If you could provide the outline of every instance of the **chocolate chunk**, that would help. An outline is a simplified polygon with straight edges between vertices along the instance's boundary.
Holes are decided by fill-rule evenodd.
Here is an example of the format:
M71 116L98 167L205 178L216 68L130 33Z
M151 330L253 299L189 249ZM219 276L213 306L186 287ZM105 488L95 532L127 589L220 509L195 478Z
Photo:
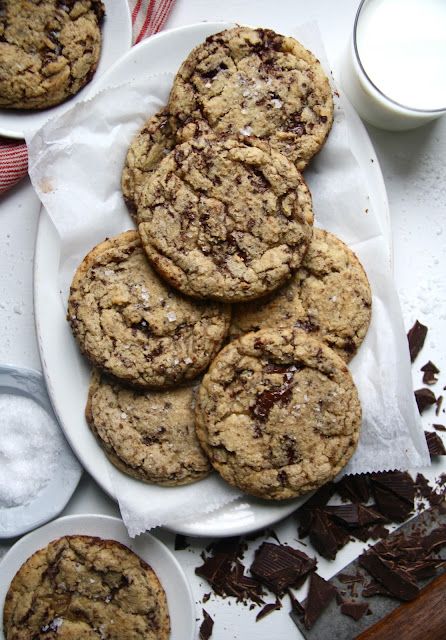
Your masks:
M267 389L257 394L255 404L250 409L251 415L262 422L266 421L273 406L278 403L284 404L288 403L291 398L292 388L291 380L289 380L280 387L276 387L272 389Z
M297 587L302 584L306 576L316 568L316 560L308 556L304 553L287 545L280 545L264 542L256 551L254 561L250 568L251 574L259 581L265 585L278 595L282 594L285 590L291 587Z
M174 547L175 550L183 550L187 549L190 545L187 541L186 537L184 535L180 534L176 534L175 538Z
M313 518L310 533L310 541L317 551L324 557L331 560L335 559L338 550L347 544L350 538L348 534L335 524L330 518L327 513L319 509L313 510Z
M374 490L376 505L380 513L391 521L398 522L402 522L407 519L413 509L408 503L392 492L384 487L376 486Z
M430 389L426 388L422 388L415 391L415 397L419 412L421 415L425 410L425 409L437 402L437 400L434 394Z
M431 459L433 456L446 455L446 450L442 440L438 434L434 432L429 432L425 431L425 436Z
M275 610L281 609L283 607L282 606L279 600L277 599L275 603L267 603L256 616L256 622L260 620L266 616L270 613Z
M308 596L306 602L304 618L304 624L307 629L311 628L336 595L337 591L336 587L314 572L310 575L310 580Z
M446 431L446 427L444 425L438 424L433 424L432 426L438 431L442 431L442 432Z
M199 632L199 636L200 640L209 640L212 634L214 622L210 615L209 615L204 608L202 611L203 615L203 620L200 626Z
M392 492L402 500L412 507L413 507L415 494L415 485L411 475L407 472L394 471L390 472L383 472L371 474L371 480L373 489L375 492L376 486L380 486Z
M303 616L305 611L303 607L294 595L292 591L288 588L287 592L290 598L290 600L292 608L292 612L294 612L297 616L301 617Z
M409 345L409 349L411 362L413 362L422 348L427 334L428 328L422 324L417 320L409 331L407 335Z
M421 367L421 371L424 373L423 378L423 384L433 385L438 381L437 374L440 373L439 369L430 361Z
M384 522L385 518L371 507L367 507L360 504L345 504L347 505L333 506L326 507L325 510L328 514L343 525L350 528L359 527Z
M340 482L336 484L336 490L341 497L354 503L363 502L367 502L370 498L370 491L369 478L368 474L359 474L355 475L347 475L342 478Z
M349 616L356 621L360 620L365 614L369 608L368 602L344 601L341 605L340 610L342 614Z
M362 597L372 597L376 595L381 595L389 597L393 597L391 593L383 584L381 584L372 578L369 583L364 586L362 593Z
M419 594L419 589L413 581L408 573L400 569L396 569L392 567L389 561L385 560L373 548L359 556L359 564L363 567L377 580L382 583L389 592L395 597L403 601L408 601L414 599Z

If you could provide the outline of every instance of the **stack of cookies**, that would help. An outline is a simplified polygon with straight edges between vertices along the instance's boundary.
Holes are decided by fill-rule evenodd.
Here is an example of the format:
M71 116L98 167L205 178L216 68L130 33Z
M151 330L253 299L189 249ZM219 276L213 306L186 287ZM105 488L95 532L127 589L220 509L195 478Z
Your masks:
M274 500L296 497L330 481L346 465L357 445L361 418L359 397L346 363L353 357L367 332L371 313L371 295L367 277L358 259L342 241L326 231L315 229L311 195L301 173L324 143L333 122L333 102L329 83L318 60L297 41L263 29L238 27L213 35L193 50L177 72L167 106L148 120L129 148L122 176L122 191L138 230L128 231L93 248L77 270L70 291L68 318L81 350L95 366L86 409L87 421L113 464L126 473L147 482L171 486L194 482L215 469L225 480L252 495Z

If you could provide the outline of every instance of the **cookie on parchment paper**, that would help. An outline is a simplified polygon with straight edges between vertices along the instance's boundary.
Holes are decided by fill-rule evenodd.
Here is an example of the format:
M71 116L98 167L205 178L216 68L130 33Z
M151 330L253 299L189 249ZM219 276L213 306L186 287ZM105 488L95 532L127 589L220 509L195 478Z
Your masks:
M165 391L154 391L138 392L109 379L96 370L92 374L86 411L87 422L112 463L123 472L142 481L167 486L175 486L192 483L208 475L210 471L210 464L196 437L194 412L195 392L193 386L178 387Z
M333 102L331 89L327 78L318 60L295 39L278 34L271 30L239 26L210 36L193 50L181 66L175 78L168 105L176 128L192 119L203 119L218 135L251 135L267 141L278 151L284 154L299 170L303 170L323 145L333 123Z
M213 466L227 482L250 494L267 499L283 499L297 497L321 486L334 478L350 459L357 445L361 421L361 407L356 388L345 362L331 349L299 329L266 329L247 334L227 345L214 360L199 389L196 408L196 428L198 437Z
M235 338L245 333L265 328L284 326L302 328L314 337L323 341L337 352L345 361L349 361L355 354L365 337L370 323L371 315L372 296L367 276L358 258L351 249L333 234L322 229L314 228L312 240L301 266L278 292L264 299L233 306L230 336Z
M104 4L99 0L72 0L65 2L54 0L42 0L38 2L27 0L2 0L0 17L0 107L18 109L42 109L59 104L76 93L91 80L97 67L101 50L101 26L104 16Z
M286 158L258 140L222 139L204 135L177 146L160 164L141 191L137 216L139 233L149 259L161 276L182 292L190 296L232 302L254 299L274 290L284 283L301 264L312 235L313 214L311 196L302 176Z
M82 535L72 535L57 539L35 553L18 570L9 588L4 605L3 621L6 640L30 640L34 638L61 640L95 639L126 640L141 638L148 640L167 640L170 634L170 620L165 592L153 569L143 560L128 548L117 541Z
M127 231L96 246L84 259L75 273L69 295L67 318L81 350L94 365L115 378L142 389L168 387L194 378L206 368L220 348L227 333L230 321L230 309L225 305L188 299L162 281L150 266L136 231Z

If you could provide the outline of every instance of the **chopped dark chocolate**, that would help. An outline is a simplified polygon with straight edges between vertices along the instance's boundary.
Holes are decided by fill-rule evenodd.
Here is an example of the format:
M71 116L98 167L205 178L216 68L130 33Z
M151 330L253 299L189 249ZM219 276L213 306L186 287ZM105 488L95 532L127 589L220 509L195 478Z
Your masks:
M435 430L444 432L445 430L446 432L446 427L444 425L438 424L434 424L431 426L433 426Z
M423 373L423 383L426 384L431 385L435 384L438 380L437 374L441 371L430 361L429 361L420 369Z
M438 551L446 546L446 525L443 525L431 531L429 535L425 537L420 541L424 549L429 553L433 551Z
M373 489L375 490L377 484L387 489L406 502L413 507L415 492L414 482L409 472L393 471L391 472L383 472L371 474L371 478Z
M363 527L367 525L384 522L385 518L371 507L367 507L360 504L345 504L343 505L326 507L325 510L329 515L346 527Z
M338 550L347 544L350 538L348 533L334 523L325 511L321 509L315 509L313 512L313 518L309 535L310 541L317 551L324 557L331 560L335 559Z
M335 489L343 499L348 500L354 503L364 502L365 504L370 498L370 487L368 474L359 474L355 475L346 475L335 485Z
M409 574L401 568L392 567L390 562L381 557L373 548L359 556L359 564L365 568L375 579L382 583L389 592L395 597L403 601L408 601L413 599L419 594L419 589Z
M443 401L443 397L441 394L436 400L435 405L436 403L436 406L435 415L438 416L440 412Z
M186 537L184 535L180 534L176 534L175 538L174 547L175 550L183 550L187 549L190 545L187 541Z
M376 595L382 595L392 597L392 595L388 589L384 585L379 583L379 582L372 578L369 583L364 586L362 593L362 597L372 597Z
M203 615L203 620L200 626L199 632L199 636L200 640L209 640L212 634L214 622L210 615L209 615L204 608L202 611Z
M369 606L367 602L349 601L345 601L341 604L340 609L341 613L350 617L357 621L361 619L369 609Z
M415 397L419 412L421 414L430 406L436 403L437 400L434 394L430 389L426 388L422 388L415 391Z
M414 362L418 354L421 350L424 344L425 339L427 334L428 328L417 320L407 334L411 362Z
M282 607L281 603L277 598L275 603L267 603L260 611L257 615L256 618L256 622L260 620L266 616L270 613L275 610L281 609Z
M363 582L363 577L358 571L356 575L352 575L340 572L336 576L339 581L344 584L364 583Z
M424 431L427 444L431 458L435 456L446 455L446 450L442 440L438 434L434 432Z
M335 596L336 596L337 590L335 586L325 580L315 572L313 572L310 577L309 590L305 608L304 621L305 626L308 630L311 628Z
M303 616L304 614L304 609L303 607L294 595L292 591L288 588L287 592L290 598L291 606L292 606L292 610L295 614L299 616Z
M402 522L408 518L413 509L409 504L391 491L384 487L378 485L374 489L376 504L378 511L390 521L397 522Z
M257 580L265 585L278 595L280 595L287 589L291 587L299 587L309 573L315 570L316 566L316 560L304 553L287 545L280 545L264 542L256 551L254 560L250 568L251 573Z

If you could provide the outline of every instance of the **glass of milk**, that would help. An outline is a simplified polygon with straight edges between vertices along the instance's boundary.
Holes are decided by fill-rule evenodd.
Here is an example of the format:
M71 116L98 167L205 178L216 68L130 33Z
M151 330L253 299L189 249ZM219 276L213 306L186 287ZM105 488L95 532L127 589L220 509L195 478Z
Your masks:
M406 130L418 127L446 113L446 0L362 0L356 16L352 38L341 66L341 83L347 96L362 118L377 127L389 130Z

